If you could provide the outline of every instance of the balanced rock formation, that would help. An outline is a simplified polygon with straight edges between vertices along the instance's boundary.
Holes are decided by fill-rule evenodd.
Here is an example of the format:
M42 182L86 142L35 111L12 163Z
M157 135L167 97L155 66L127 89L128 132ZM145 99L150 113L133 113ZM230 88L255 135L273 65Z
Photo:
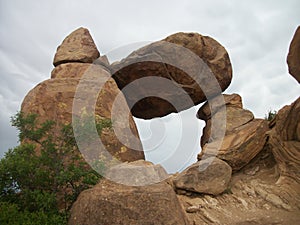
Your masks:
M112 182L103 178L99 183L91 189L86 190L81 193L72 207L68 225L75 225L79 224L83 225L98 224L122 224L139 225L143 224L148 225L152 224L177 225L187 225L189 224L184 211L174 191L170 185L164 182L159 183L146 186L141 186L137 187L131 186L127 186Z
M300 83L300 27L299 25L290 44L289 52L287 57L287 61L289 69L289 73Z
M203 130L203 135L201 139L203 150L198 156L200 160L203 154L210 156L215 155L226 162L232 167L233 171L237 171L250 162L263 148L267 140L268 122L262 119L255 119L251 112L242 108L241 97L235 94L231 95L224 95L223 105L219 104L219 100L218 96L214 99L210 100L210 104L214 105L213 112L210 111L208 103L205 104L199 109L198 116L206 121L206 126Z
M217 158L208 158L197 162L193 164L179 174L173 179L174 185L177 189L181 189L194 192L201 193L216 195L220 194L225 191L228 187L229 182L231 178L231 174L232 170L230 166L225 162Z
M136 117L147 119L164 116L172 112L178 112L198 104L215 95L219 94L229 86L232 78L232 70L230 60L227 52L224 47L212 38L195 33L177 33L167 37L161 41L155 42L137 50L121 61L112 64L112 69L113 77L124 94L131 109L132 114Z
M22 104L21 111L27 114L33 113L39 115L38 119L40 123L50 120L57 122L57 131L61 130L61 125L71 123L74 117L80 118L84 117L86 112L94 111L96 120L103 119L112 120L112 107L117 96L119 96L117 104L119 108L121 113L114 114L114 120L113 129L104 129L100 135L103 146L100 151L95 151L84 157L99 159L101 150L107 152L113 157L121 161L132 161L144 159L144 155L136 126L134 121L131 115L126 101L106 67L99 65L89 63L99 56L99 54L87 29L80 28L68 36L59 47L54 60L54 64L59 66L54 68L51 75L52 79L46 80L39 84L28 93ZM97 141L91 140L86 148L92 148L96 149L94 145L99 146ZM84 87L79 94L79 84ZM77 103L77 108L73 108L75 100Z
M89 32L86 28L81 27L74 31L64 39L63 43L57 48L57 51L54 58L53 65L56 66L68 62L74 62L91 63L100 56L99 52Z

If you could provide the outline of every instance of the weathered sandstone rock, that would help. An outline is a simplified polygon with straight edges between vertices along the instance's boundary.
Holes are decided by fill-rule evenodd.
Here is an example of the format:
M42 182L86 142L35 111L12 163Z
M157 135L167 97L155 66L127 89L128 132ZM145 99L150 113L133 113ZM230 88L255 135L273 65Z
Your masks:
M194 192L209 194L216 195L220 194L225 191L228 187L229 182L231 177L231 173L232 171L230 166L225 162L217 158L207 158L207 159L194 163L174 178L173 182L176 188L177 188Z
M122 91L126 98L133 115L140 118L149 119L155 117L161 117L173 112L177 112L189 108L206 100L206 98L219 94L229 86L232 78L232 70L230 60L225 48L212 38L195 33L176 33L161 41L155 42L137 50L121 61L116 63L112 64L112 71L113 77ZM123 90L128 84L132 85L129 89ZM145 78L152 78L146 80Z
M210 100L210 104L207 102L198 110L197 117L206 121L206 125L203 129L201 140L201 148L207 143L217 140L223 137L223 135L226 135L235 128L239 127L253 120L254 116L250 111L242 108L242 101L241 97L237 94L230 95L223 95L224 99L223 100L218 97L216 97ZM210 107L212 107L213 112L210 111Z
M246 124L236 128L227 133L222 141L218 140L205 144L202 151L204 152L199 155L200 157L204 154L210 155L215 155L226 162L231 166L233 171L239 170L246 165L262 150L265 145L267 139L267 135L266 133L269 129L268 122L262 119L254 119L254 120Z
M143 224L148 225L152 224L177 225L185 225L189 224L185 214L172 187L164 182L152 185L135 187L122 185L103 179L96 186L91 189L86 190L81 193L72 207L68 225L75 225L79 224L83 225L98 224L123 224L138 225Z
M269 143L275 159L278 164L279 171L280 175L279 183L283 183L287 181L284 180L291 180L296 181L300 186L300 170L299 172L300 164L300 101L300 97L295 102L288 106L283 107L277 114L273 123L273 127L269 134Z
M111 168L106 172L105 177L115 182L126 185L131 186L141 186L158 183L162 181L167 179L169 176L165 170L161 165L154 165L153 163L142 160L132 162L128 163L126 162L118 165Z
M64 63L73 62L91 63L100 56L99 52L89 32L86 28L81 27L74 31L64 39L62 43L57 49L57 51L54 58L53 65L57 66Z
M300 27L299 25L290 44L289 52L287 57L287 61L289 69L289 73L300 83Z
M99 94L96 104L95 111L96 118L108 119L112 119L112 107L116 97L120 92L114 80L110 76L109 72L100 66L91 64L75 63L68 63L57 66L52 73L53 79L46 80L38 85L28 93L23 102L21 109L25 114L34 113L39 115L40 123L50 119L60 124L67 124L72 122L72 116L76 116L86 110L93 106L92 100L87 100L89 95L93 96L98 93L99 87L99 82L103 84L103 88ZM115 124L119 131L117 136L114 129L104 129L101 135L101 141L111 155L122 161L132 161L144 159L143 151L136 151L129 147L135 145L134 149L142 149L135 123L130 113L124 117L121 113L115 115ZM80 81L84 83L88 88L81 95L76 97L81 107L77 111L72 109L76 90ZM125 98L121 97L118 105L122 108L124 113L129 110ZM89 74L90 78L83 77L84 74ZM96 153L90 157L100 157ZM59 130L61 127L57 127Z

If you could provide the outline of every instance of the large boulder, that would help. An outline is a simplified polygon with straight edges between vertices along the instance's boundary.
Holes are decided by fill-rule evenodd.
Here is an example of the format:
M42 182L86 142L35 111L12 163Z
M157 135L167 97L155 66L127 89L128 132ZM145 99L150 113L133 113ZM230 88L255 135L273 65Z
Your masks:
M44 81L31 90L24 99L20 110L26 114L34 113L39 115L39 121L43 122L47 120L54 120L58 125L67 124L72 122L72 116L79 116L81 110L87 110L94 104L87 101L89 95L93 96L98 91L99 79L102 83L103 87L97 99L95 110L96 118L108 119L111 120L112 116L112 108L116 97L121 94L114 80L110 78L110 74L99 65L73 63L58 66L61 70L56 69L56 72L52 73L55 78ZM118 127L119 131L117 135L113 129L107 129L102 132L101 137L102 142L105 147L113 156L122 161L132 161L144 159L143 151L136 151L127 146L135 146L134 149L143 149L139 138L137 128L130 113L124 117L120 114L115 115L116 127L121 120L122 124ZM73 103L75 100L75 95L79 82L86 82L89 88L80 96L76 97L82 107L76 112L73 108ZM125 98L119 98L118 105L124 109L124 113L129 111ZM86 72L92 75L98 82L82 77Z
M64 63L73 62L91 63L100 56L99 52L89 32L86 28L81 27L74 31L64 39L62 43L57 49L57 51L54 58L53 65L57 66Z
M152 185L135 187L133 186L127 186L102 179L99 184L98 184L91 189L86 190L81 193L72 207L68 225L75 225L79 224L83 225L100 224L111 224L150 225L154 224L169 225L185 225L189 224L184 211L172 187L168 184L164 182Z
M287 61L289 69L289 73L300 83L300 27L299 25L296 31L290 44L289 51L287 58Z
M207 159L194 163L179 174L174 178L173 182L176 188L194 192L201 193L216 195L220 194L225 191L228 187L229 182L231 178L231 174L232 170L230 166L225 162L217 158L207 158Z
M150 119L154 117L161 117L173 112L177 112L191 107L204 101L208 98L220 93L228 87L232 78L232 70L230 60L227 52L223 46L213 39L207 36L203 36L197 33L177 33L167 37L161 41L155 42L137 50L121 61L112 64L112 69L113 77L124 94L131 109L132 114L137 117L146 119ZM130 88L122 89L131 84ZM147 80L142 78L152 78ZM163 79L153 79L155 78L165 78Z

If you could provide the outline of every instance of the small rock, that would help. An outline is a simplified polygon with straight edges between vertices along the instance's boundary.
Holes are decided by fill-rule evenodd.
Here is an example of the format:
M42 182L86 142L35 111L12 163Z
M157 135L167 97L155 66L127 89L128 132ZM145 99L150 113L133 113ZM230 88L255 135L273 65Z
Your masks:
M62 43L57 49L53 62L54 66L57 66L64 63L73 62L91 63L100 56L99 52L89 32L86 28L80 28L74 31L64 39Z
M227 189L231 176L232 171L230 166L225 162L217 158L211 158L213 157L203 160L199 161L193 164L181 173L176 177L174 179L174 184L176 188L201 193L205 193L214 195L218 195Z
M190 206L186 208L186 212L189 213L195 213L200 211L200 207L198 206Z

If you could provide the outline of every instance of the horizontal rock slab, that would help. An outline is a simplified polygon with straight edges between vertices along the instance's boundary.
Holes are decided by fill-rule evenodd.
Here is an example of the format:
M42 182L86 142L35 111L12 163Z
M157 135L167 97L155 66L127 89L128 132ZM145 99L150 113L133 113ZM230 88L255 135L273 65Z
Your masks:
M208 98L221 93L229 86L232 78L232 70L230 60L227 52L224 47L212 38L195 33L177 33L167 37L161 41L155 42L137 50L124 59L120 62L113 63L111 67L113 76L116 81L118 86L124 94L134 116L139 118L150 119L156 117L161 117L173 112L178 112L189 108L204 101Z
M82 224L80 225L101 224L122 224L139 225L144 224L187 225L189 224L184 211L174 191L171 186L164 182L158 184L136 187L123 185L103 179L96 186L91 189L86 190L81 193L72 207L68 224L73 225Z
M204 160L199 161L193 164L177 175L173 180L174 184L176 188L195 192L216 195L220 194L225 191L228 187L229 182L231 178L232 169L227 163L217 158L210 157Z
M115 166L109 169L105 174L106 178L118 183L130 186L141 186L153 184L158 183L162 181L168 179L169 175L161 165L155 165L150 162L142 160L132 162L128 163L123 163Z

